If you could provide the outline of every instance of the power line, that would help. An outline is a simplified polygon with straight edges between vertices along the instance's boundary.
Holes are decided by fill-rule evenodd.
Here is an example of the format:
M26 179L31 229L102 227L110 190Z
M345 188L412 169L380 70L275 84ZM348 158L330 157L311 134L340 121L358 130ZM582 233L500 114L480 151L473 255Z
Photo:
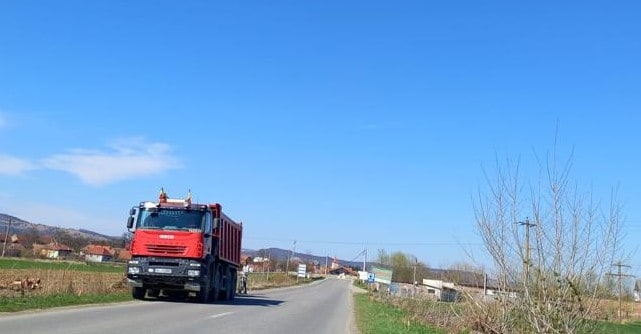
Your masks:
M456 246L482 246L484 243L460 242L367 242L368 245L387 246ZM279 242L291 242L295 240L299 243L316 244L326 244L349 245L363 245L363 242L349 241L340 241L318 240L283 239L277 238L248 237L247 237L245 235L244 239L251 240L276 241Z
M530 223L529 218L526 218L525 222L517 222L518 225L526 227L525 252L523 263L525 279L526 284L528 283L529 277L530 255L531 250L530 249L530 228L533 227L537 226L536 224L532 223Z
M622 269L623 267L630 268L630 266L628 265L623 264L619 261L620 262L613 263L612 266L618 267L618 272L616 273L606 273L606 275L618 277L618 286L619 290L618 297L618 312L619 320L621 323L622 319L622 278L625 277L634 277L633 275L625 274L622 273Z

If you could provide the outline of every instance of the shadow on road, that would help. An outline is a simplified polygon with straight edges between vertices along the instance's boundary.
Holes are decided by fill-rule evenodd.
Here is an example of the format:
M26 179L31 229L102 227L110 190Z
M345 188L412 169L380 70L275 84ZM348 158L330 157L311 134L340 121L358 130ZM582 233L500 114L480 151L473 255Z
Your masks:
M283 300L270 299L262 296L246 295L237 295L233 301L225 301L215 302L215 304L235 305L246 306L277 306L283 303Z
M281 300L270 299L266 297L255 295L236 295L235 299L231 301L210 301L206 304L217 305L215 304L224 305L254 306L277 306L283 303L285 301ZM161 296L156 298L146 298L146 301L151 302L158 301L174 303L199 303L193 298Z

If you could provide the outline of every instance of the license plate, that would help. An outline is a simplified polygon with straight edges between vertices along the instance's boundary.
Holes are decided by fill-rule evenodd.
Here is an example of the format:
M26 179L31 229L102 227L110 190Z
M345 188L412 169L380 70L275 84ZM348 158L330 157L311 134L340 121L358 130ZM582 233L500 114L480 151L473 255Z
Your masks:
M169 274L173 271L171 269L161 268L156 268L155 271L157 273Z

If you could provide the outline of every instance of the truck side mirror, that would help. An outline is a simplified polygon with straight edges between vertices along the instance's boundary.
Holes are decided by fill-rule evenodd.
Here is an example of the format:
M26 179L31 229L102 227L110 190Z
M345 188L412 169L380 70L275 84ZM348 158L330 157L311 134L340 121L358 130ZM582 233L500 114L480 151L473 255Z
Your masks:
M133 227L134 219L134 217L133 216L129 216L129 217L127 221L127 228L130 229Z
M130 217L131 216L134 216L136 212L136 211L135 207L132 207L129 212Z
M220 227L220 218L214 218L213 221L213 229L216 229Z

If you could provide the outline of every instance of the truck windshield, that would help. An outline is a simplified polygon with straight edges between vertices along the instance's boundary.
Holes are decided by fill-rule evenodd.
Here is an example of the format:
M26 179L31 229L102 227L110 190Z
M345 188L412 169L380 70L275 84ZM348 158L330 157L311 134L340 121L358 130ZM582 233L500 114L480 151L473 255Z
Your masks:
M141 210L136 228L172 230L182 230L194 232L202 231L205 220L205 212L200 211L186 210L162 209L162 208L155 211Z

